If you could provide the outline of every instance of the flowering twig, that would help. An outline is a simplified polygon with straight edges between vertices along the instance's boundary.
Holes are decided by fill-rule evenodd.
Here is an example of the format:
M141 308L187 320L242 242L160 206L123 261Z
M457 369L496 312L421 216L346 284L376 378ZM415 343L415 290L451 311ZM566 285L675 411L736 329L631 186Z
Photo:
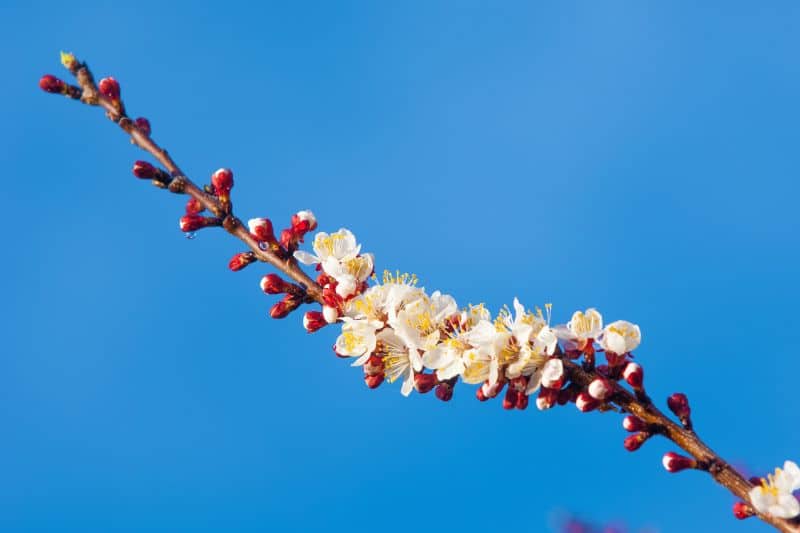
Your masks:
M691 469L704 471L741 500L733 506L736 518L755 516L783 532L800 533L800 505L792 492L800 487L800 469L790 461L767 480L747 480L694 433L688 398L677 392L666 401L679 424L658 409L645 391L643 368L631 359L642 338L638 326L621 320L604 326L602 316L595 309L575 312L567 325L551 327L549 304L546 313L527 311L515 298L513 315L506 307L494 320L482 304L459 310L453 298L438 292L428 295L416 285L415 276L384 274L383 283L368 283L375 267L371 254L362 254L353 234L343 229L332 234L318 233L314 240L314 255L297 249L307 233L318 225L311 211L299 211L276 239L270 219L252 218L246 226L234 215L231 194L233 175L227 168L214 171L209 184L200 188L183 173L169 154L152 140L150 122L144 118L130 119L124 107L117 81L108 77L96 83L86 64L62 52L62 63L77 78L77 87L48 74L39 81L43 90L99 107L130 136L131 142L151 154L163 169L141 160L134 163L133 174L171 192L190 196L180 227L185 233L218 226L240 239L248 249L232 257L228 267L235 272L259 261L270 264L295 284L273 273L263 277L261 287L265 293L285 295L269 312L273 318L284 318L304 303L319 303L322 310L305 312L302 324L311 333L333 323L343 324L333 351L340 357L354 357L370 389L403 378L402 394L434 392L440 400L450 401L458 380L479 385L475 395L482 401L497 397L504 389L504 409L526 409L530 396L538 392L535 404L541 410L573 402L580 411L616 411L624 414L623 427L632 434L623 441L626 449L634 452L654 435L665 437L689 455L665 454L661 463L669 473ZM319 273L316 282L303 271L298 262L316 266ZM598 365L597 354L602 353L606 362Z

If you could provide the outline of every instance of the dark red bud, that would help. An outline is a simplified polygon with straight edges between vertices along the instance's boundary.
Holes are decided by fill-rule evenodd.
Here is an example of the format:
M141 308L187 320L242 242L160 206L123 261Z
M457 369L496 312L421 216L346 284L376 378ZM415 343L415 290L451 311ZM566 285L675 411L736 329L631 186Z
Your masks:
M438 378L433 374L425 374L419 373L414 375L414 384L417 391L424 394L430 392L438 383Z
M152 179L156 177L160 172L155 166L148 162L139 160L135 162L132 171L134 175L138 178L143 179Z
M600 404L600 402L592 397L588 392L582 391L577 396L575 400L576 407L582 412L588 412L593 410L597 408Z
M642 445L650 436L648 433L641 432L629 436L625 438L623 444L626 450L631 452L639 449Z
M186 215L180 218L179 225L182 232L192 232L212 225L216 225L217 220L212 218L195 215Z
M691 411L688 400L685 394L681 393L675 393L668 397L667 402L669 408L675 415L681 419L688 418L690 415Z
M375 375L365 375L364 380L366 384L370 389L374 389L378 387L384 380L384 374L383 373Z
M148 120L144 117L140 117L134 120L134 124L144 135L149 136L151 135L151 126Z
M668 472L673 473L687 469L697 467L697 462L692 458L683 456L673 452L667 452L662 459L662 463L664 467Z
M523 392L517 392L516 407L520 410L524 410L528 407L529 401L529 396Z
M643 370L641 366L636 363L628 362L623 372L623 377L628 384L635 389L641 389L643 385Z
M276 241L271 221L267 218L256 218L248 220L248 227L251 235L259 241L272 243Z
M107 98L111 100L118 100L120 97L120 86L118 82L112 77L107 77L100 80L98 84L98 88L101 94Z
M233 178L233 174L231 170L226 168L220 168L212 174L211 181L212 186L218 196L227 196L234 185Z
M260 286L263 292L267 294L281 294L287 292L289 289L289 284L276 274L272 273L263 277L260 283Z
M435 390L435 394L437 398L443 401L448 401L452 399L453 393L453 386L450 384L445 382L438 385Z
M229 266L230 270L235 271L241 270L250 264L257 260L255 256L252 252L242 252L234 255L229 262Z
M754 511L752 507L746 503L740 501L733 504L733 514L737 519L742 520L754 516Z
M190 197L186 204L185 209L187 215L192 215L201 213L205 209L200 201L196 198Z
M43 91L54 94L60 94L64 92L66 86L65 82L54 76L49 74L43 76L39 81L39 86Z
M517 392L510 385L506 390L503 401L502 405L504 409L509 410L516 408L517 398Z
M633 415L627 415L623 420L623 427L626 431L631 432L635 432L644 430L647 426L644 421L637 417Z
M310 334L317 331L328 324L323 315L321 311L309 311L304 314L303 323L304 327Z
M290 229L285 229L281 231L280 242L281 246L287 250L292 250L296 245L297 240L294 232Z

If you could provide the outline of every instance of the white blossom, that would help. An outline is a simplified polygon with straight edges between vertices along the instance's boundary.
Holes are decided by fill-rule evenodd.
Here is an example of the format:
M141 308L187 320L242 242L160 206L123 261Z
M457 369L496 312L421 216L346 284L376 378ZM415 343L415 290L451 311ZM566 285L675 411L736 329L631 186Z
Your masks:
M769 514L778 518L790 519L800 515L800 503L792 493L800 488L800 469L793 461L785 461L783 469L776 468L774 474L770 474L767 479L762 479L762 484L750 490L749 495L753 507L759 512Z
M603 331L599 341L601 346L607 351L616 354L621 355L632 351L638 347L641 341L641 334L639 326L623 320L619 320L606 326Z

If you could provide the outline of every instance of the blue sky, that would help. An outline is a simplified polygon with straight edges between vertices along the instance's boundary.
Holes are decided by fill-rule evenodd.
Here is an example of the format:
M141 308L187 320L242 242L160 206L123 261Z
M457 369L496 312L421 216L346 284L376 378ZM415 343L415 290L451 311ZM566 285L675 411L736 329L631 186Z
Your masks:
M203 180L221 165L235 169L235 206L241 217L270 216L278 225L298 209L314 209L322 229L351 228L379 266L417 273L427 289L449 291L461 303L484 301L494 309L517 296L529 306L552 301L557 322L585 306L641 324L644 341L638 352L652 397L661 399L678 389L690 395L697 431L726 458L762 471L800 455L796 301L800 298L797 151L800 5L788 2L548 2L263 3L7 3L0 7L6 73L0 115L7 253L0 269L4 297L0 365L0 522L6 531L324 531L490 530L546 531L560 509L597 522L625 521L633 527L674 531L768 531L756 522L735 523L729 512L734 499L699 473L667 475L659 464L668 443L655 440L633 455L624 451L618 415L580 414L575 408L505 413L498 403L479 404L467 386L447 405L428 395L402 399L397 385L367 391L358 372L331 355L334 330L307 335L296 317L276 322L265 317L272 302L257 289L263 266L231 274L226 260L241 248L221 232L204 232L190 242L176 228L183 200L136 182L129 167L142 156L98 111L41 93L35 85L41 73L60 73L58 50L72 50L100 75L116 76L130 112L150 118L154 133L192 178Z

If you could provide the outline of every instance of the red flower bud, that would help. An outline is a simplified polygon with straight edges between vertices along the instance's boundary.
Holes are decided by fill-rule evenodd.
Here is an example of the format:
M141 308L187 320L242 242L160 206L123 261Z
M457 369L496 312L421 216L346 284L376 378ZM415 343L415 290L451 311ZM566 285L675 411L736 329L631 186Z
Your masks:
M595 409L599 406L600 402L592 397L588 392L582 391L577 396L575 400L576 406L581 412L587 412L591 411Z
M289 284L276 274L270 273L262 278L260 284L261 290L267 294L280 294L288 292L289 288Z
M637 417L633 415L627 415L623 420L623 427L626 431L631 432L635 432L644 430L647 426L644 421Z
M138 178L143 179L153 179L161 173L155 166L150 163L145 161L137 160L134 164L132 171L134 175Z
M293 300L290 298L286 298L274 304L270 310L270 314L271 318L276 319L281 319L286 317L292 311L298 306L294 305L293 307Z
M613 391L613 386L605 377L598 377L591 382L588 387L588 392L591 397L597 400L604 400L610 396Z
M309 210L304 210L298 212L292 216L291 221L292 228L297 232L303 234L309 231L314 231L317 227L317 221L313 213Z
M257 241L273 243L276 242L271 221L267 218L253 218L248 221L248 227L251 234Z
M558 389L553 389L542 387L539 391L539 393L536 401L536 405L539 410L546 410L552 408L557 402L559 398L560 392Z
M212 174L211 181L212 186L216 194L221 197L226 197L230 192L234 184L233 179L233 174L231 170L226 168L220 168Z
M734 503L733 508L733 513L736 518L742 520L755 515L754 511L752 507L748 504L744 502L739 501Z
M150 136L151 132L151 126L148 120L144 117L140 117L135 119L134 124L145 136Z
M557 404L563 406L570 402L574 402L577 394L573 389L569 388L565 388L557 391Z
M182 232L192 232L209 226L218 225L218 220L214 218L200 216L198 215L186 215L180 218L179 225Z
M529 398L527 394L523 391L524 392L517 392L516 407L520 410L525 410L529 403Z
M687 469L697 467L697 462L695 459L677 454L673 452L667 452L662 459L662 463L667 472L674 473Z
M625 366L623 373L623 377L628 384L635 389L641 389L643 385L643 370L641 366L636 363L630 362Z
M120 97L120 87L118 82L112 77L107 77L100 80L98 84L98 88L101 94L107 98L111 100L118 100Z
M185 209L187 215L192 215L201 213L205 209L200 201L196 198L190 197L187 201Z
M517 392L510 385L506 391L502 404L504 409L509 410L516 408L517 398Z
M370 389L374 389L378 387L384 380L384 373L374 375L365 375L364 380L366 384Z
M667 400L667 404L670 410L678 417L682 420L689 417L691 412L688 399L684 393L673 393Z
M631 452L639 449L646 440L650 437L650 433L641 432L629 436L625 438L623 444L626 450Z
M435 394L437 398L445 402L451 400L453 395L453 387L450 383L444 382L437 385L435 390Z
M255 255L251 252L242 252L234 255L229 262L229 266L230 270L235 271L241 270L256 260Z
M305 313L303 320L303 326L310 334L317 331L328 324L324 317L322 312L316 311L309 311Z
M65 90L66 86L65 82L54 76L49 74L42 77L39 82L39 86L43 91L54 94L62 94Z
M281 231L280 239L280 243L283 248L289 251L293 251L297 244L297 239L295 233L290 229L285 229Z
M414 384L417 391L424 394L430 392L438 383L438 379L435 374L427 374L417 373L414 377Z
M327 306L339 309L343 306L344 301L341 296L336 293L336 286L333 284L328 284L323 287L323 291L322 296L324 304Z

